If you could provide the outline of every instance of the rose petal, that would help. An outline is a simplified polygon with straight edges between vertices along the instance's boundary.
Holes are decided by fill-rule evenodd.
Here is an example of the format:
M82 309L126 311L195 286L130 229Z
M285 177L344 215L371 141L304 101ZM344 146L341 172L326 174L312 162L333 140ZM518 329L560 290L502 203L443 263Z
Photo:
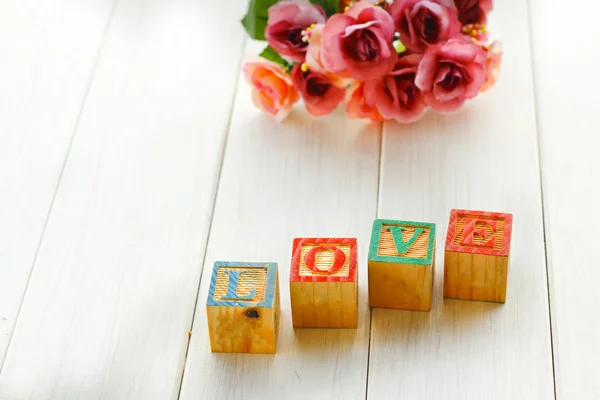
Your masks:
M292 2L286 1L281 1L268 8L268 18L269 22L276 23L283 21L292 21L296 15L300 12L300 7Z
M453 112L459 109L464 103L466 99L462 98L456 98L452 100L445 102L441 102L436 99L434 94L430 92L425 93L425 99L427 103L435 110L439 112L450 113L448 112Z
M381 121L383 118L377 109L373 104L369 104L365 95L365 85L361 83L354 83L347 92L344 101L348 117L352 119L361 119L366 118L372 121Z
M328 94L319 99L316 99L314 103L305 103L307 109L310 114L316 116L320 116L329 114L337 108L344 98L345 94L345 90L332 85L328 90Z
M470 64L466 67L466 71L469 75L472 80L469 85L466 86L464 96L467 98L473 98L478 94L486 80L486 73L485 68L481 65L473 63L474 64Z
M322 8L311 4L308 0L283 0L268 8L268 19L264 34L267 41L271 47L286 59L299 62L303 60L306 50L306 43L301 41L301 31L311 25L326 22L326 17Z
M344 56L341 45L341 36L347 27L355 22L355 19L343 14L338 14L331 16L322 30L322 41L321 59L324 67L332 72L340 72L344 70L345 66Z
M434 78L436 74L437 66L437 56L432 52L424 55L419 65L415 81L416 85L420 90L425 91L430 90L432 87L434 82Z
M379 78L384 75L392 69L397 57L397 53L395 52L389 51L390 56L387 62L373 63L368 61L357 63L347 63L346 67L349 74L356 79L361 80L367 80Z
M283 108L279 109L279 110L275 116L275 121L278 122L282 122L288 116L292 109L291 107L287 108Z
M374 25L379 25L382 23L379 21L370 21L362 24L357 24L351 25L345 28L344 33L344 34L340 35L344 38L345 38L349 36L354 32L358 30L364 29Z
M400 123L410 123L418 121L425 113L428 109L423 101L423 106L419 105L410 110L406 109L400 109L393 119Z
M361 13L363 10L371 8L375 8L374 6L367 1L356 1L345 13L345 15L349 16L355 19L358 19L358 17Z
M465 87L461 85L450 91L445 90L440 84L434 86L433 93L437 101L442 102L447 102L452 100L458 97L464 97Z
M300 64L297 64L292 71L292 81L295 88L299 91L302 98L304 99L305 105L309 113L315 116L321 116L331 113L340 104L344 97L345 93L345 88L340 88L333 85L325 75L309 70L304 73ZM310 91L309 80L316 84L321 85L326 88L322 93L316 94Z
M358 15L356 18L359 23L363 23L372 20L376 20L380 22L380 29L384 36L386 41L392 40L394 36L395 32L394 22L390 14L386 11L380 7L370 6L372 7L364 7L362 11Z
M437 84L442 82L451 71L451 67L443 65L438 68L435 78L435 83Z
M453 62L465 64L474 61L478 54L478 50L476 45L470 41L466 41L462 39L452 39L440 47L439 55L440 61L449 60Z

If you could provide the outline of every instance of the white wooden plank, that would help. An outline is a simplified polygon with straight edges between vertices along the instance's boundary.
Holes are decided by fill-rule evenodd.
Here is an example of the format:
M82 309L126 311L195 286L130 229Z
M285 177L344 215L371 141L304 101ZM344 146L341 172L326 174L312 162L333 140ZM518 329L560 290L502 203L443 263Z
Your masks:
M104 48L63 177L0 380L0 397L8 399L173 399L178 395L200 274L223 143L230 112L244 36L235 15L245 1L211 2L191 0L120 0L113 15Z
M377 309L373 311L368 396L373 399L553 399L553 379L540 186L537 155L536 127L526 3L518 0L496 1L490 29L504 42L506 50L501 79L497 87L454 115L444 116L429 114L421 123L405 126L385 124L382 154L381 196L379 213L381 217L433 222L438 225L437 246L437 263L432 312L422 313ZM515 218L506 305L443 299L443 252L450 208L512 212Z
M262 114L251 104L247 84L242 81L238 90L211 232L182 389L181 399L226 399L283 398L364 399L368 353L369 311L367 304L367 280L365 259L367 252L370 227L376 212L379 141L379 126L348 120L342 109L327 117L317 119L309 116L299 105L282 125ZM273 261L279 264L282 315L279 332L277 355L218 354L210 352L205 308L213 262L218 260L245 261ZM359 329L292 329L289 290L289 269L293 237L359 237ZM254 43L247 48L247 53L256 53L261 47Z
M590 50L588 38L598 38L600 31L596 17L600 9L600 4L580 0L568 2L530 0L530 6L537 109L538 114L548 261L552 316L557 399L594 399L600 397L600 374L598 338L600 334L600 316L597 309L598 302L597 289L600 278L600 263L594 256L598 248L596 228L600 223L600 216L595 211L600 203L600 190L597 184L600 171L597 160L599 121L597 115L600 108L600 101L596 94L600 84L595 78L600 57L597 51ZM566 36L556 35L556 28L568 23L576 26L578 40L569 40ZM569 54L568 60L559 54Z
M2 57L0 64L0 366L3 362L14 327L67 152L79 115L114 0L59 0L55 1L21 0L0 2L0 53Z

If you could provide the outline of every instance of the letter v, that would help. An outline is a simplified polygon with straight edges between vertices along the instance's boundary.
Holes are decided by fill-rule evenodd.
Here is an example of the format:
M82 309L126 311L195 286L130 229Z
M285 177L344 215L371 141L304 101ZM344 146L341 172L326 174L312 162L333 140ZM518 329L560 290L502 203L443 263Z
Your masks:
M402 233L405 229L405 227L399 226L387 226L387 229L391 232L398 254L403 255L409 250L418 238L425 230L424 228L415 228L415 231L413 235L407 243L404 240Z

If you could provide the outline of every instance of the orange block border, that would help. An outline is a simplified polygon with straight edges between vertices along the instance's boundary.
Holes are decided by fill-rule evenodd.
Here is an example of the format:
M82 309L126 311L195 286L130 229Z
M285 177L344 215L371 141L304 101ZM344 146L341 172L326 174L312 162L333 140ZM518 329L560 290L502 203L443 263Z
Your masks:
M445 246L446 251L497 256L508 256L510 252L510 246L512 234L513 215L509 213L488 212L469 210L451 209L448 229ZM480 217L485 220L500 220L504 221L504 235L501 249L497 249L473 246L461 246L453 244L456 225L459 217Z
M357 238L295 238L293 242L292 255L290 271L290 282L356 282L357 268ZM339 244L350 245L349 273L347 277L322 275L304 276L299 276L300 268L301 249L303 245L327 245L334 246Z

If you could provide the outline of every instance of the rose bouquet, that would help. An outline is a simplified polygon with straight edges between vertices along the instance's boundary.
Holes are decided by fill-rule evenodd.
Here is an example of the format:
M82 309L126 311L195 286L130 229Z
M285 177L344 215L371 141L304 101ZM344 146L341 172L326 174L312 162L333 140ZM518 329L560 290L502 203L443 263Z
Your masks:
M301 98L310 114L317 116L328 114L343 103L349 118L361 118L377 121L393 119L401 123L415 122L430 108L439 112L454 112L466 102L491 87L497 79L502 53L499 42L488 43L487 16L492 8L492 0L369 0L351 1L325 0L250 0L249 9L242 22L251 37L269 42L259 58L245 63L244 73L252 88L252 99L255 104L281 121L287 116L293 104Z

